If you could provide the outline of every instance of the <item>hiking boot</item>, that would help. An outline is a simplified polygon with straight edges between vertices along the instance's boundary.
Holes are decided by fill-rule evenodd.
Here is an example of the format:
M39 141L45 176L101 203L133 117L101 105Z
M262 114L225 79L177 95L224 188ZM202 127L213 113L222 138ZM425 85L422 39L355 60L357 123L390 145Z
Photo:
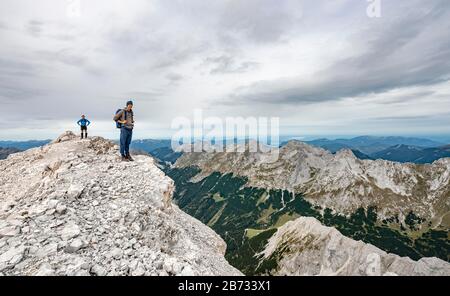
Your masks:
M128 163L129 159L125 156L122 156L121 159L123 161L127 161Z
M133 161L135 160L131 157L132 156L128 154L127 156L126 156L129 161Z

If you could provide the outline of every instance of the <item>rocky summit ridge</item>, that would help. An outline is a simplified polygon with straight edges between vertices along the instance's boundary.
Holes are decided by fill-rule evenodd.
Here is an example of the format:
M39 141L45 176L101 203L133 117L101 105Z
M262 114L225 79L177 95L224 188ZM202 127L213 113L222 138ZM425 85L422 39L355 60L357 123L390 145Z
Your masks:
M172 204L173 181L157 168L151 157L140 155L135 157L135 162L120 162L115 144L99 137L81 140L71 132L66 132L50 144L11 155L5 160L0 161L0 257L0 275L167 275L241 275L239 271L229 265L223 256L227 245L216 233Z

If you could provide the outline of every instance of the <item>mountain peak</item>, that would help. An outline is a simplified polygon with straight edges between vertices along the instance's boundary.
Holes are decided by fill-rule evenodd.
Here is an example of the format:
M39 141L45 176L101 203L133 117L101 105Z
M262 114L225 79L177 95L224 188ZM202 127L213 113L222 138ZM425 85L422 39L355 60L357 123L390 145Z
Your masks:
M278 260L276 275L282 276L297 275L318 275L359 276L363 275L376 276L386 275L431 276L450 276L450 264L435 257L421 259L417 261L386 252L372 245L345 237L335 228L324 226L316 219L311 217L301 217L282 225L269 240L262 254L262 261L275 258ZM289 252L285 251L285 245L289 245Z
M282 147L282 150L289 151L300 151L305 153L318 154L324 155L327 154L331 155L331 153L324 149L320 147L314 146L302 141L296 140L292 140L287 142L287 144Z
M226 262L223 256L226 248L224 241L208 227L178 209L171 201L174 186L172 180L156 167L152 157L137 155L134 162L120 162L116 145L112 142L99 137L80 140L71 132L65 132L50 144L15 154L0 162L0 221L0 274L11 275L236 275L241 274Z
M355 159L356 157L352 150L347 148L346 149L342 149L337 152L336 155L337 158L348 158Z

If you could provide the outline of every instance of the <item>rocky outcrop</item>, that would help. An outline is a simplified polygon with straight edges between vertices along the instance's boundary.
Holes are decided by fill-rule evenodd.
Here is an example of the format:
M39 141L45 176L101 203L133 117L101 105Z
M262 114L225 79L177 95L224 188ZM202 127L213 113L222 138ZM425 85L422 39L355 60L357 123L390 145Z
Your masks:
M344 236L334 228L321 225L316 219L308 217L301 217L282 226L270 239L264 251L260 254L262 262L271 260L276 262L274 269L268 272L277 275L321 275L328 276L335 275L346 276L379 275L433 276L450 275L450 264L437 258L423 258L418 261L414 261L409 258L386 253L372 245L350 239Z
M151 157L137 155L134 162L120 162L117 153L117 147L111 142L98 137L80 141L72 132L66 132L50 144L12 155L6 160L0 161L0 255L0 275L180 275L240 275L241 273L227 263L223 256L226 248L224 241L208 227L184 213L171 203L173 181L156 167Z

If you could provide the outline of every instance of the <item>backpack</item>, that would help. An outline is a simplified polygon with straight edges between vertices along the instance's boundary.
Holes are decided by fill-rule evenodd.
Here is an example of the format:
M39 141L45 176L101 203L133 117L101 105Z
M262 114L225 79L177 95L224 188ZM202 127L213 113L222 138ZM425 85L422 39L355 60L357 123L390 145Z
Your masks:
M119 122L120 118L119 118L115 121L116 123L116 128L120 129L121 127L122 129L123 124ZM123 110L124 111L125 119L126 121L127 115L127 111L122 109L118 109L115 114L117 115L117 114Z

